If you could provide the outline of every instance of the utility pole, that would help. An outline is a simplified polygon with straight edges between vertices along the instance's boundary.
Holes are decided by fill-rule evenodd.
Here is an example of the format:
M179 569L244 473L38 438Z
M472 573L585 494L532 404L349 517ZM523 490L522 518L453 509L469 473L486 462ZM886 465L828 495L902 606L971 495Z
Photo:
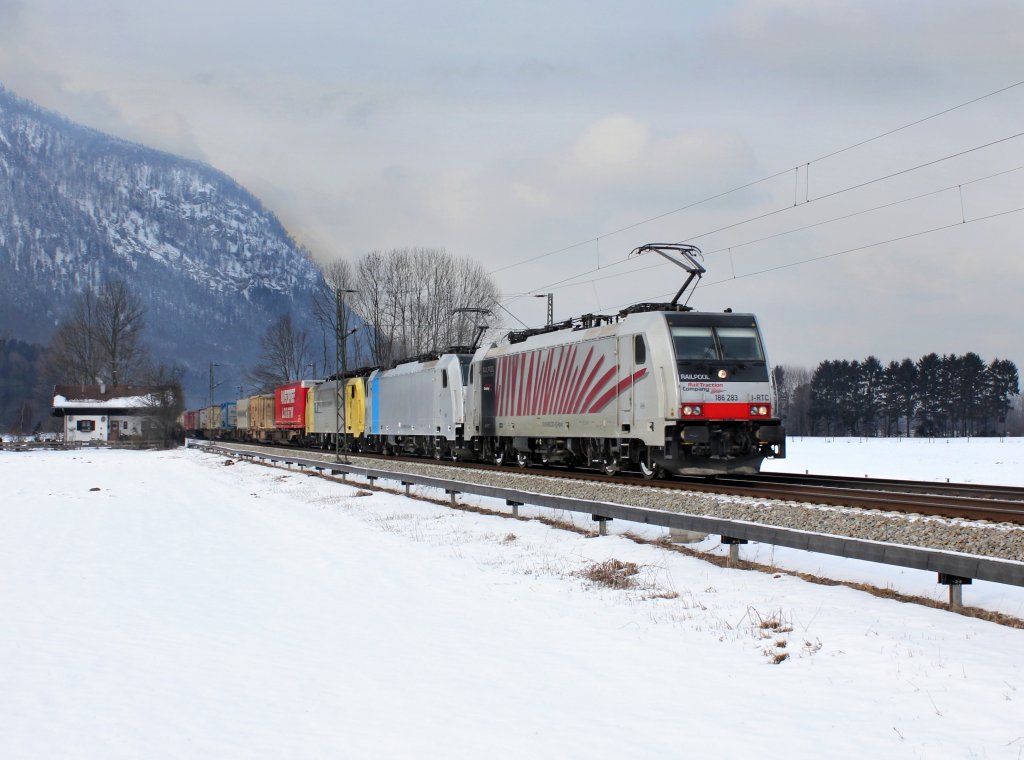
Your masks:
M549 327L554 324L553 319L553 293L549 293L545 294L537 294L532 297L539 298L547 298L547 314L546 323Z
M214 402L214 393L215 389L220 384L215 384L214 373L214 368L221 366L217 363L211 362L209 365L209 401L208 406L212 406Z
M343 434L345 438L345 447L347 451L347 431L344 427L344 387L341 380L342 375L347 372L347 339L355 330L347 331L347 316L345 308L345 295L358 292L351 289L335 288L336 308L336 317L335 334L336 338L335 371L336 432L335 439L335 461L340 461L340 442Z

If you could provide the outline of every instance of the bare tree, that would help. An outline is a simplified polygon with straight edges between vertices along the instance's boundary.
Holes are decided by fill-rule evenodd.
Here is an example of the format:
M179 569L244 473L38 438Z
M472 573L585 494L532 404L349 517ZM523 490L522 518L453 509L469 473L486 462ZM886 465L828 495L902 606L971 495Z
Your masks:
M141 339L145 325L144 308L138 296L131 291L123 281L115 280L104 283L97 294L88 290L75 299L66 317L58 326L50 345L50 360L54 370L65 382L82 383L106 382L114 386L132 383L147 359L147 353Z
M350 306L357 292L355 274L349 262L344 260L336 260L323 267L324 281L320 288L314 292L312 305L314 317L320 327L321 335L322 365L328 375L337 362L340 367L341 359L336 356L337 335L347 336L345 346L348 366L357 366L364 361L362 344L358 339L359 335L349 335L352 329L359 323Z
M139 370L145 357L145 350L141 342L141 334L145 325L144 310L140 299L121 279L105 283L97 296L95 330L101 358L101 369L113 386L128 383Z
M250 372L250 381L264 392L278 386L301 378L312 356L307 333L295 327L290 314L286 314L270 325L260 342L262 354L259 361Z
M148 391L146 410L147 414L146 419L150 429L150 435L166 448L174 447L181 441L183 434L178 418L184 410L184 394L182 389L183 367L176 365L151 365L144 370L142 376Z
M375 363L386 364L400 357L471 343L476 331L475 321L455 309L462 307L494 309L498 299L498 288L482 266L469 258L457 259L442 249L413 248L370 252L356 264L354 302L370 329L370 350Z

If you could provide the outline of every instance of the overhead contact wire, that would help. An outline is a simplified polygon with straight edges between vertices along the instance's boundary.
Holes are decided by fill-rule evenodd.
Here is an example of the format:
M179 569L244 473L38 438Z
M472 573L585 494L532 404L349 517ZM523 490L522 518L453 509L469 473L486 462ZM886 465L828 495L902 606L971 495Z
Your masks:
M671 210L614 230L578 242L567 246L492 270L489 274L494 274L564 252L637 227L746 189L791 172L789 168ZM806 195L809 200L809 168L811 164L824 160L912 127L1015 88L1024 84L1024 79L893 129L823 155L805 163L807 184Z

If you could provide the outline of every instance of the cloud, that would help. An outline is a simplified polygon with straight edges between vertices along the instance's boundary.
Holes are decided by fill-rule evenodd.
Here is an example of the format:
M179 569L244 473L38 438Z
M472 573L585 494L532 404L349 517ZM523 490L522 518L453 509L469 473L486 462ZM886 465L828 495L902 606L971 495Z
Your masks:
M887 0L743 0L712 24L705 43L727 62L746 68L755 78L771 77L776 85L788 89L807 87L860 95L869 91L876 97L898 97L925 87L982 77L993 86L1006 83L1019 72L1019 52L1024 42L1024 5L1006 0L980 0L968 3L951 0L937 0L927 3L894 3ZM993 71L1005 70L1007 81L992 81Z
M648 143L648 132L645 126L630 118L618 116L603 119L589 127L571 148L571 156L577 167L584 173L599 177L611 178L624 172L632 172L635 165Z
M135 140L171 153L202 161L208 160L196 137L190 124L181 114L169 111L159 111L145 115L133 121L130 128Z
M23 5L21 0L0 0L0 39L15 39L22 25L22 21Z

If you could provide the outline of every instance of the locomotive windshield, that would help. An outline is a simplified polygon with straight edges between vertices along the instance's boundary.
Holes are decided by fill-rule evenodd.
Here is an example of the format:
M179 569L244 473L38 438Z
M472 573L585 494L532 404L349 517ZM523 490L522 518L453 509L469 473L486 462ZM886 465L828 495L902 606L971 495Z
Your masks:
M712 327L673 326L671 330L676 353L678 359L718 359L718 353L715 343Z
M760 361L764 359L756 331L752 328L744 327L717 327L716 331L723 359L728 360L737 360Z
M687 326L673 325L671 329L677 360L763 361L764 358L756 330L752 327L735 327Z

